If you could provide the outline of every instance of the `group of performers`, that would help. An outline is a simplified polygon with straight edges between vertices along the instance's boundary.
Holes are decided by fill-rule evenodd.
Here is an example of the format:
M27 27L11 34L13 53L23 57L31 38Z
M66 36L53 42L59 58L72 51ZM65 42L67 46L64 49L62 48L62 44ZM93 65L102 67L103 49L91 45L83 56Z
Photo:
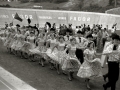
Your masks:
M22 28L20 28L20 25L16 25L17 28L7 28L1 35L1 41L2 39L4 45L10 53L14 54L21 57L22 58L26 58L30 60L30 61L34 61L38 60L40 65L45 66L45 64L49 63L50 65L50 69L56 69L58 74L62 73L68 75L68 79L71 81L74 78L73 75L76 71L77 72L77 76L85 79L86 85L88 89L91 89L89 85L89 81L99 77L103 76L102 72L101 61L99 57L98 59L99 56L104 55L108 56L108 61L109 71L105 76L104 74L104 78L105 80L108 76L109 81L108 83L103 85L104 89L105 90L109 87L111 87L111 90L115 90L115 85L119 75L119 56L120 50L119 43L120 39L118 35L116 34L109 35L107 38L107 43L108 43L103 53L97 53L96 44L95 45L94 34L94 30L93 32L89 34L87 32L87 36L85 38L85 32L78 30L75 34L71 33L71 28L67 28L65 32L65 35L61 35L59 32L61 31L55 28L55 23L52 29L48 23L46 23L44 28L38 31L35 27L30 26ZM113 48L116 44L116 48L114 50ZM99 29L97 25L96 27L94 28ZM112 77L116 77L113 80Z

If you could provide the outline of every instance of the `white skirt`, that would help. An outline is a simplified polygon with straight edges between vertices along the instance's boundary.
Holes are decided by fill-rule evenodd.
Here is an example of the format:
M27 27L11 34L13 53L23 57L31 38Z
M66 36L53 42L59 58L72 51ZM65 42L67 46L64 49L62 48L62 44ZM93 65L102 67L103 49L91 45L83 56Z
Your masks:
M102 76L102 70L101 63L99 58L94 59L92 62L89 62L85 60L81 66L78 71L77 76L83 78L93 78Z

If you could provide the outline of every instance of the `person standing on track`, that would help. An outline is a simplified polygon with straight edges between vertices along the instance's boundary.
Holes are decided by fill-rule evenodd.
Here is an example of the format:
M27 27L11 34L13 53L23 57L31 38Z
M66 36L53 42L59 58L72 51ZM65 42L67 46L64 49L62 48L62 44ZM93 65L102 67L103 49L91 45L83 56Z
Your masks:
M102 43L104 48L105 43L107 40L107 38L109 35L106 30L108 29L104 28L102 34Z
M107 90L107 88L111 87L111 90L116 90L116 82L118 81L119 77L119 70L120 56L120 44L119 46L120 37L118 35L114 35L116 36L112 37L113 41L113 44L110 45L107 50L109 50L105 52L106 54L107 56L108 54L108 81L105 85L104 83L103 86L104 90Z
M89 87L89 83L90 79L94 79L98 77L102 76L102 72L101 63L99 58L97 58L95 57L99 54L96 53L95 46L93 41L92 41L88 43L87 47L84 51L84 56L85 54L84 60L85 60L81 66L80 67L77 74L78 77L85 78L86 86L87 88L91 90L90 85Z
M84 56L83 54L84 46L84 42L87 42L88 40L82 36L85 36L83 35L84 33L80 31L78 31L77 34L76 41L80 46L82 48L77 48L76 51L76 55L78 59L81 63L81 65L84 61L84 57L83 59Z
M97 49L98 51L101 47L102 43L102 31L99 27L98 29L97 38Z

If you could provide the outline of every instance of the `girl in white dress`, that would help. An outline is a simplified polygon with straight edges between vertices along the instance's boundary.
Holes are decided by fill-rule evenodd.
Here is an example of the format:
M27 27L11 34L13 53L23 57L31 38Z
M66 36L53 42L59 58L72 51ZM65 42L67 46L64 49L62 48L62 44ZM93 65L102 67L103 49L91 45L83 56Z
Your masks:
M8 47L9 44L11 39L11 33L9 31L6 35L6 39L4 43L4 46Z
M11 50L13 54L16 54L16 50L15 49L18 41L17 38L18 33L17 32L13 38L14 41L13 42L11 46Z
M21 50L22 58L28 59L29 55L28 57L28 49L30 48L30 44L28 40L29 35L30 37L30 33L27 29L27 31L25 31L23 35L25 37L25 41L24 39L23 44L20 50Z
M55 48L53 52L52 50L54 46L56 46L57 40L56 41L55 34L53 33L50 34L50 39L49 39L46 42L47 51L44 53L44 58L46 61L50 62L51 65L50 66L51 69L53 69L53 67L54 65L53 65L54 61L51 58L54 55L52 53L55 53ZM52 52L52 53L51 52Z
M3 45L6 39L6 32L5 31L1 31L0 35L0 39L2 42Z
M19 50L19 56L20 54L21 58L25 58L23 57L22 48L25 42L25 30L22 30L21 33L20 39L21 47L20 45L18 52Z
M34 32L30 32L30 36L27 37L30 47L28 48L27 52L29 56L29 60L32 61L34 61L34 56L32 52L31 54L31 49L32 51L35 47L36 49L35 40L36 38L34 34L36 34Z
M36 48L28 50L32 53L30 54L33 54L34 55L34 60L36 56L36 58L39 58L39 64L43 64L41 65L44 66L44 64L40 62L42 62L41 58L42 60L43 56L42 52L46 51L45 50L45 38L46 40L45 35L44 33L40 33L38 37L37 36L36 40L37 38L36 43L38 43L38 46Z
M39 61L39 65L40 63L44 68L44 60L45 62L44 57L44 52L46 52L46 48L45 44L46 40L46 36L45 33L41 33L40 36L40 38L38 40L38 45L40 53L39 54L41 57Z
M31 56L30 50L34 49L36 47L35 44L35 39L34 32L30 32L30 35L26 37L26 40L23 45L21 49L22 53L24 58L29 58L29 60L31 60L34 58ZM30 58L31 58L32 59L30 59Z
M77 39L73 38L69 41L72 43L68 45L66 49L67 51L68 49L68 55L67 56L65 61L64 59L64 62L62 66L62 70L69 72L68 73L68 79L71 81L73 77L73 73L77 71L78 71L79 68L81 64L79 60L77 59L76 54L76 50L78 46L76 44L76 40Z
M85 60L79 69L77 75L79 77L87 79L85 80L86 82L87 88L90 89L89 82L90 79L95 79L93 78L102 76L102 72L101 69L102 71L101 63L99 58L96 58L97 53L96 52L94 48L95 48L94 45L94 44L95 43L92 42L88 43L88 48L84 50L84 54L85 56L84 60Z
M17 30L18 34L15 36L17 37L17 41L15 49L17 55L19 56L20 52L20 50L22 46L23 45L21 36L22 36L20 29L18 32Z
M12 43L14 42L14 34L15 36L14 32L10 32L10 35L7 39L9 40L6 40L6 44L8 52L11 53L12 53L11 50Z
M5 39L3 43L3 44L5 47L7 43L10 36L10 34L8 30L6 31L5 29L4 36L5 34Z
M67 54L65 48L66 44L63 36L60 36L59 38L59 42L57 43L55 47L54 46L52 50L53 52L54 48L57 48L58 51L55 53L50 52L52 53L51 58L52 59L53 59L56 65L58 75L59 73L60 75L60 71L59 70L61 66L62 68L63 63L67 56Z

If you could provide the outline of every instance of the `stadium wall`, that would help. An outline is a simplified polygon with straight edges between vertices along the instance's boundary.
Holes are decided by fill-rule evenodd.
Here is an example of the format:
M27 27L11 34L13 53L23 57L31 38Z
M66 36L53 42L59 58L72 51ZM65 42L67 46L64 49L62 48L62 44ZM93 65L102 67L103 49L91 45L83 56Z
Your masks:
M99 13L85 12L69 11L65 11L49 10L43 10L29 9L25 9L9 8L0 8L0 25L3 26L4 26L6 21L7 22L9 23L13 21L14 25L18 24L23 25L28 25L27 18L28 20L28 16L30 18L32 22L31 21L31 25L38 24L36 23L40 24L41 27L44 26L45 22L47 22L56 23L58 27L60 23L61 24L72 24L74 26L80 25L85 23L86 24L92 25L95 24L103 24L103 26L109 25L109 27L110 29L112 25L116 23L119 24L117 27L119 30L120 28L120 16L118 15L107 14ZM14 19L14 16L17 12L19 15L23 20L23 22L21 22L17 20Z

